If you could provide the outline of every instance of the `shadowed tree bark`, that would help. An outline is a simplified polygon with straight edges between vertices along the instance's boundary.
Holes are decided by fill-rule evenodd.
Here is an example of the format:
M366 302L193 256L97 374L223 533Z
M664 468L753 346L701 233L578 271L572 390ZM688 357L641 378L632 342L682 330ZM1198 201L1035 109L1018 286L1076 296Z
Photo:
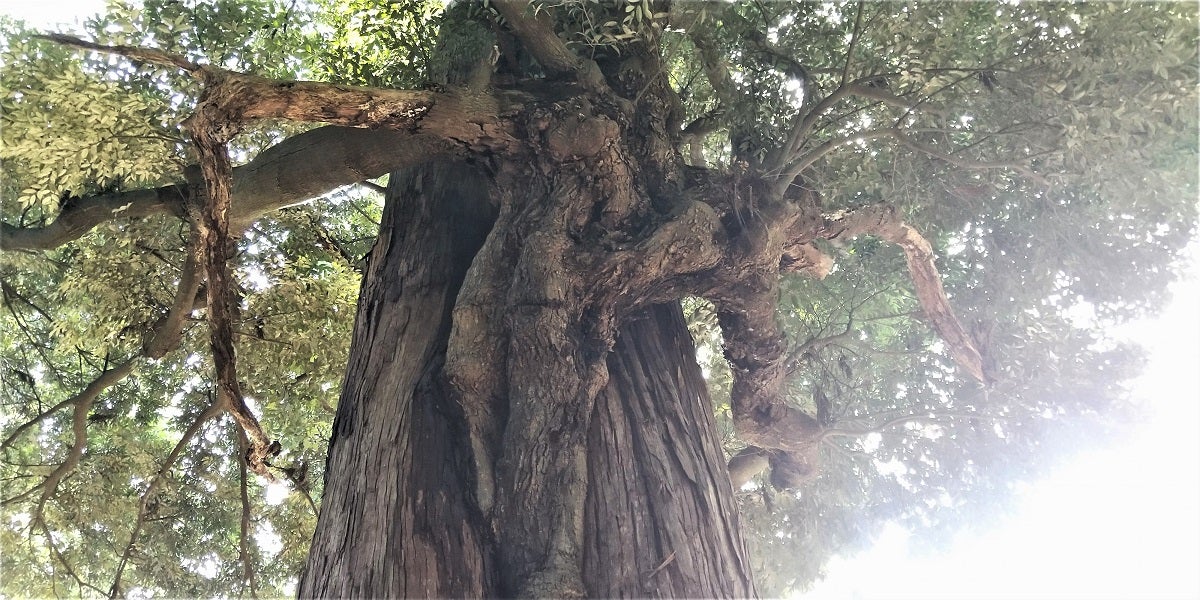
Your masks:
M443 366L454 300L475 251L480 247L491 223L487 191L471 168L460 163L443 163L420 170L393 174L379 238L372 252L362 290L350 361L330 443L321 515L299 589L301 597L478 597L496 594L492 537L473 498L473 476L462 409L450 395Z
M300 589L300 596L342 597L363 596L474 597L512 594L492 567L506 559L478 505L471 444L462 407L446 380L445 359L455 298L494 218L485 183L476 169L462 163L443 163L393 176L379 242L373 251L362 292L354 346L331 442L321 518ZM755 595L722 454L713 426L711 405L678 304L648 308L627 319L607 360L609 380L596 402L587 437L587 480L573 489L556 489L565 504L586 496L584 517L580 523L583 594L592 597L743 597Z
M621 330L613 354L608 358L609 384L598 397L589 434L589 476L584 573L588 594L594 597L751 597L754 591L723 455L714 427L712 405L678 304L652 306L632 317Z

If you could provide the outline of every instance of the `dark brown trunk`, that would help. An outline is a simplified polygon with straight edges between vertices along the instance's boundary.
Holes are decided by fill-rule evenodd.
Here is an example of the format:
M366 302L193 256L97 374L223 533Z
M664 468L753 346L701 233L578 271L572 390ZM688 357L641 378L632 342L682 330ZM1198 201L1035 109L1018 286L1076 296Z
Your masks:
M716 433L710 400L679 305L656 305L637 314L622 327L613 354L608 358L609 383L596 402L588 440L589 484L585 525L584 580L590 597L752 597L755 593L723 454Z
M492 220L485 189L467 165L447 164L425 168L419 176L393 175L381 229L362 288L349 365L330 444L322 509L299 591L300 597L482 597L496 594L487 529L472 499L473 473L461 408L449 401L442 370L454 298L474 254L481 245Z
M447 382L444 367L456 295L494 220L484 177L467 164L444 164L425 168L418 176L393 175L381 231L364 281L348 371L330 445L322 509L300 590L301 597L479 597L512 595L532 588L513 572L538 573L551 558L527 555L529 548L506 543L493 532L515 529L499 519L518 518L517 523L539 523L544 517L533 505L510 501L491 513L478 502L476 451L460 398ZM584 480L569 490L555 488L559 497L584 499L578 550L567 553L582 575L583 593L592 597L742 597L755 595L724 462L714 429L710 403L678 305L664 305L641 311L623 325L608 362L608 383L597 398L586 430ZM509 364L527 363L551 350L510 346ZM502 455L554 453L556 448L511 448L521 436L505 435ZM548 419L534 406L512 412L500 426L512 432L516 419ZM533 474L543 489L559 485L551 465Z

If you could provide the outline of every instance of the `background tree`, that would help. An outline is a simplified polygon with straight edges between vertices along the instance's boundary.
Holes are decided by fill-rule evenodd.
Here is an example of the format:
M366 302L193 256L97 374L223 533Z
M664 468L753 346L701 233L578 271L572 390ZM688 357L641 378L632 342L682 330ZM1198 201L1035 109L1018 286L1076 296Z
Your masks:
M1174 257L1195 231L1196 7L1179 4L576 3L469 5L414 2L167 2L115 6L87 26L90 41L36 38L6 23L3 113L3 477L5 594L283 594L306 564L302 594L743 595L775 593L817 577L827 556L866 544L882 522L896 519L935 535L995 511L1010 487L1080 441L1118 436L1133 417L1121 390L1137 355L1105 338L1103 324L1141 315L1160 303ZM676 305L683 298L703 370L698 369ZM262 494L271 478L292 490L281 502Z

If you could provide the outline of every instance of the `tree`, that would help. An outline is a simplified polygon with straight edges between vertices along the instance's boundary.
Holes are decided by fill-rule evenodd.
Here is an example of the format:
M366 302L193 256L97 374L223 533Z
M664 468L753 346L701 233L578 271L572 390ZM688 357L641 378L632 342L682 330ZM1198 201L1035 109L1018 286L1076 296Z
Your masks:
M301 596L751 596L805 584L831 553L865 543L884 520L912 521L936 532L986 511L1010 484L1080 438L1116 435L1132 415L1119 387L1137 360L1105 338L1102 324L1141 314L1159 303L1174 257L1195 231L1195 7L1178 4L1107 4L457 3L330 1L315 4L157 1L115 8L89 25L90 39L8 30L4 84L4 362L5 592L125 594L279 594L296 575ZM294 491L272 505L258 491L273 480Z

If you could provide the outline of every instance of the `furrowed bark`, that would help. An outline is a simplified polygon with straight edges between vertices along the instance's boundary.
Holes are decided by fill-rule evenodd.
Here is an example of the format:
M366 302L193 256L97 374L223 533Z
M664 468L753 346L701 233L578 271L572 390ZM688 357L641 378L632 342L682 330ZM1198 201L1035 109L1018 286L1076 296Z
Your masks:
M609 382L597 399L588 438L588 488L583 569L588 597L739 597L755 597L753 582L706 387L678 304L653 306L638 312L621 328L613 353L608 358Z
M391 176L380 237L372 252L362 288L350 360L330 444L322 509L299 590L300 597L495 597L498 591L490 530L476 506L473 460L463 411L446 382L443 367L454 299L473 257L491 227L491 209L477 187L461 175L464 164L448 163Z
M367 89L310 82L274 81L124 48L127 54L183 68L205 85L196 115L187 123L199 154L202 180L180 189L205 200L196 220L208 280L208 306L220 401L250 436L249 465L263 475L271 444L240 397L232 336L232 296L227 259L232 234L261 211L376 175L382 167L409 167L391 177L383 225L364 280L351 355L328 455L324 505L300 587L301 596L522 596L754 596L729 486L769 464L774 485L791 488L815 473L822 423L788 404L782 393L791 355L775 316L780 272L828 273L829 263L814 241L870 233L902 246L931 324L954 346L971 345L947 306L927 242L895 217L880 213L823 218L812 195L789 195L793 184L736 162L714 187L719 197L702 199L691 193L677 149L683 116L651 39L628 44L629 55L584 61L556 35L552 14L507 1L496 4L512 31L553 77L574 76L569 94L537 98L488 86L489 64L476 62L470 86L441 92ZM714 300L734 373L732 406L739 434L755 447L725 467L695 361L675 302L686 292ZM318 121L357 129L323 128L278 145L238 171L229 166L225 145L245 122L266 118ZM711 45L705 55L713 80L728 79ZM65 228L74 234L115 214L111 209ZM160 210L150 197L139 196L138 210ZM804 138L812 125L806 116L792 133ZM36 243L60 240L57 234L30 238Z

